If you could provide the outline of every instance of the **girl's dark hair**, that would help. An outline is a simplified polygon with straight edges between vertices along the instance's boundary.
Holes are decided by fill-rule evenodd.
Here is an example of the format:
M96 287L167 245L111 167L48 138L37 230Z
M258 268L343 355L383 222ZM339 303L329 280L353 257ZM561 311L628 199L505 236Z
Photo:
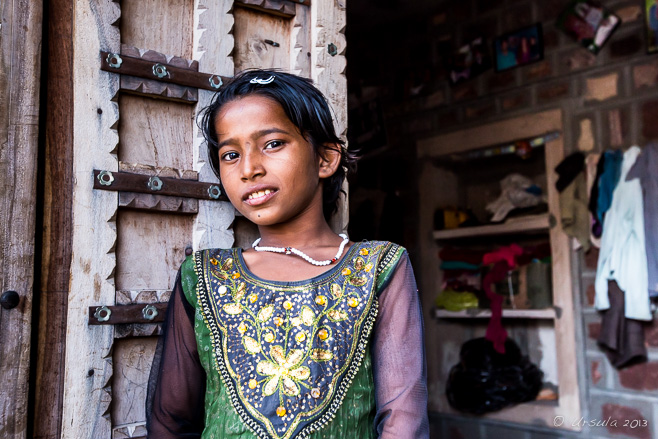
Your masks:
M334 174L323 181L323 212L327 219L336 211L343 181L347 172L354 170L356 161L355 157L345 149L345 143L335 132L332 115L328 104L322 93L313 85L311 80L281 71L253 69L241 72L233 78L216 93L211 102L201 113L201 129L207 142L209 157L212 169L219 179L219 151L217 134L215 128L216 118L224 105L235 100L251 95L264 96L278 103L292 123L298 128L301 134L313 146L315 153L321 155L326 148L336 148L340 150L341 156L340 165ZM267 80L273 76L272 82Z

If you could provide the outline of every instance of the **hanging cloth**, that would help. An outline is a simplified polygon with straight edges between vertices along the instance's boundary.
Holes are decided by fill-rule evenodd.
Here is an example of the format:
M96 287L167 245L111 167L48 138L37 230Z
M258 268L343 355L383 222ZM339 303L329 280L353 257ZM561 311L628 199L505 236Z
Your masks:
M625 295L625 318L650 321L651 317L648 289L647 256L646 258L642 190L638 178L626 182L626 177L641 152L640 147L634 146L624 153L620 180L613 193L612 202L605 219L595 282L595 306L599 311L610 308L608 293L608 280L615 280Z
M649 294L652 297L658 297L658 143L654 142L646 146L627 175L626 181L639 178L642 187L644 206L644 215L645 247L647 258Z

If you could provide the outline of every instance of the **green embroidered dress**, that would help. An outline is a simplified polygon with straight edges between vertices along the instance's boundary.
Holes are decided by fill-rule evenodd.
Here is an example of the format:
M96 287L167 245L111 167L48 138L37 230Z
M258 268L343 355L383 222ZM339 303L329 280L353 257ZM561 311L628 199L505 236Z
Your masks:
M301 282L278 282L261 279L251 273L245 265L240 249L216 249L199 251L183 263L164 326L162 360L154 363L156 387L147 404L149 438L200 437L206 439L372 438L427 438L426 398L422 324L412 272L404 249L392 243L369 241L353 245L343 259L322 275Z

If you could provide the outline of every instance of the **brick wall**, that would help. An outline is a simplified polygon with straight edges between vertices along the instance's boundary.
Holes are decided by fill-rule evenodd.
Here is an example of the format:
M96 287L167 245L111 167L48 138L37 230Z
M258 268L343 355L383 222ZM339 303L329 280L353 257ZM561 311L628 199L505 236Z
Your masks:
M623 148L658 138L658 56L646 54L642 1L604 1L605 5L617 13L624 21L598 55L592 55L555 27L555 19L568 0L460 0L450 1L428 13L381 33L375 32L376 41L363 34L357 42L348 34L351 53L360 53L360 48L370 48L372 60L360 60L368 69L355 68L350 74L382 89L384 114L389 140L389 150L383 157L394 162L397 156L408 158L418 139L444 132L552 108L562 108L565 122L563 133L567 154L576 150L600 152L608 148ZM631 367L620 372L613 368L595 342L601 319L593 307L593 283L598 252L594 249L588 254L577 253L574 258L576 302L580 303L578 345L581 354L580 364L584 419L617 420L605 426L584 427L582 434L559 433L552 430L437 415L433 417L433 436L452 439L495 438L613 437L658 438L658 323L646 325L646 339L649 346L649 362ZM502 73L489 72L455 87L449 85L440 51L448 44L455 49L481 33L489 38L540 21L544 26L545 57L543 61ZM408 58L409 47L418 45L423 38L429 41L424 59ZM406 189L406 199L413 204L414 185L412 181ZM414 97L405 81L413 86L422 85L421 92Z

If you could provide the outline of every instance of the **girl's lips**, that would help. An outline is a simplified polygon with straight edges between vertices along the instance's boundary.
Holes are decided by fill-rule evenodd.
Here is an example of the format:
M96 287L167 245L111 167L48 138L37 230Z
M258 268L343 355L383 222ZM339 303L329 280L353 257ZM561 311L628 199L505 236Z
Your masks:
M249 198L244 199L243 202L251 206L256 206L264 204L266 202L278 193L278 190L271 189L269 193L260 196Z

